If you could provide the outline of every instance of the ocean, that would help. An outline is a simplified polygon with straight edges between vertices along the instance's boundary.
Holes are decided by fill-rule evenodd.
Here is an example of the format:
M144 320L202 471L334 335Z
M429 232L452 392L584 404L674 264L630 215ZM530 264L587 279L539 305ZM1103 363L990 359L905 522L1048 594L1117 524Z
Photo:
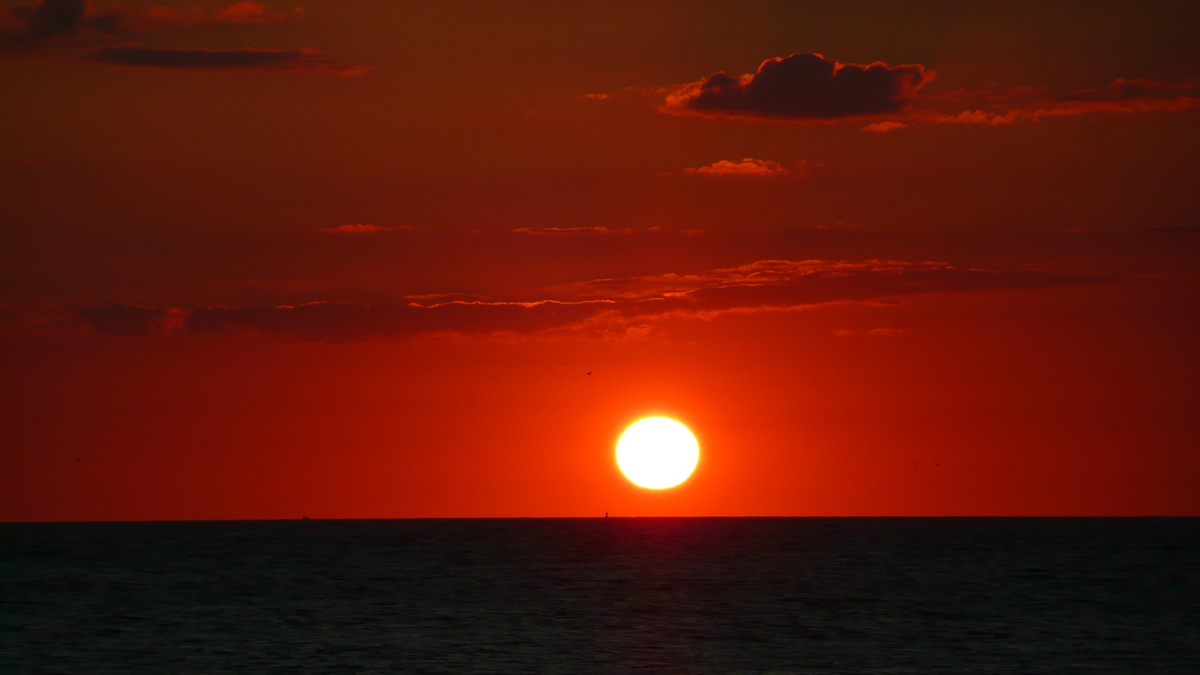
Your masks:
M1008 673L1200 673L1200 518L610 518L606 519L378 520L0 524L0 672L81 674L288 673L853 673L857 674Z

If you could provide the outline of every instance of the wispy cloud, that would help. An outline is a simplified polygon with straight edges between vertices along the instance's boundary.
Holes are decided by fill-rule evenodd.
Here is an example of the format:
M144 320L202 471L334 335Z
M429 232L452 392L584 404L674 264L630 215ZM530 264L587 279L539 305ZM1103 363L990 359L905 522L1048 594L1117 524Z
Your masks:
M244 1L235 3L213 14L213 20L217 22L259 24L280 22L287 20L287 14L282 12L268 12L263 4L250 1Z
M881 132L879 133L906 128L910 125L902 123L888 120L867 125L861 128L866 131Z
M870 337L895 337L905 332L901 329L887 328L875 328L867 330L845 329L839 329L832 332L834 336L842 338L863 335Z
M721 160L710 165L700 167L684 169L684 173L701 176L720 177L730 176L734 177L769 178L791 175L791 171L774 161L745 158L738 162L734 162L727 160Z
M551 227L523 227L514 229L513 233L525 235L560 236L602 235L633 234L631 229L615 230L604 227L571 227L567 228Z
M363 224L346 224L334 227L322 228L318 231L333 234L371 234L383 232L416 232L423 231L423 228L403 225L389 228L370 224Z

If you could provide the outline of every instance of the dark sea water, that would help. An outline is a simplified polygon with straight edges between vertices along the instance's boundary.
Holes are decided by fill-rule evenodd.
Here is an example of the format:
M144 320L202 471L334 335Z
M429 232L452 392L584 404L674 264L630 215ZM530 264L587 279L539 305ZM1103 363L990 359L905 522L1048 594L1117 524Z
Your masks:
M1022 673L1200 673L1200 519L615 519L192 522L0 525L0 673Z

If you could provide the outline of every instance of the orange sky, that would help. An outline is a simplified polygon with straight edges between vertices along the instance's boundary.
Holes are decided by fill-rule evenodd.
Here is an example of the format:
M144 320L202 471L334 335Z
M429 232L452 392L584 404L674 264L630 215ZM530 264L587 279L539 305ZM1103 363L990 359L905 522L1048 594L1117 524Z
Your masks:
M653 515L1200 515L1200 191L1200 9L1186 2L1145 9L1121 3L827 3L449 4L345 3L176 5L52 0L3 4L0 22L0 425L0 520ZM662 492L637 489L618 475L612 446L626 424L655 413L685 421L701 440L701 463L687 484Z

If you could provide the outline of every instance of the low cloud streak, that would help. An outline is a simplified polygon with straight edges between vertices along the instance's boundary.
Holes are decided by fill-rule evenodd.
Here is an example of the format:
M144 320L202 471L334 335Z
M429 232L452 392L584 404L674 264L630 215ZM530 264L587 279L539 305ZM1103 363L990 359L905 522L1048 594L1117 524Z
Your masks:
M914 119L939 123L1004 125L1034 122L1046 118L1095 113L1128 113L1173 112L1200 107L1200 84L1193 82L1161 82L1139 78L1131 80L1119 79L1103 87L1078 90L1067 94L1053 95L1041 88L1029 87L1015 87L1004 90L972 92L958 91L945 93L930 99L927 109L914 113ZM945 112L950 106L969 106L967 110L959 112Z
M102 64L133 69L154 70L223 71L251 70L356 76L366 71L366 67L355 65L311 49L283 50L244 48L232 50L184 49L160 49L130 46L126 47L103 47L92 52L85 60Z
M943 263L882 261L848 262L766 260L698 275L669 274L647 277L597 280L543 289L534 300L455 300L439 302L375 305L324 302L272 307L197 307L187 311L116 305L80 309L76 314L95 333L125 336L150 336L174 333L195 336L252 334L306 342L341 343L402 339L425 335L454 334L466 336L513 335L589 335L602 328L624 328L664 317L710 317L724 313L790 309L845 302L868 302L918 294L971 292L1039 288L1098 280L1102 277L1052 275L1034 271L1007 272L957 268Z

